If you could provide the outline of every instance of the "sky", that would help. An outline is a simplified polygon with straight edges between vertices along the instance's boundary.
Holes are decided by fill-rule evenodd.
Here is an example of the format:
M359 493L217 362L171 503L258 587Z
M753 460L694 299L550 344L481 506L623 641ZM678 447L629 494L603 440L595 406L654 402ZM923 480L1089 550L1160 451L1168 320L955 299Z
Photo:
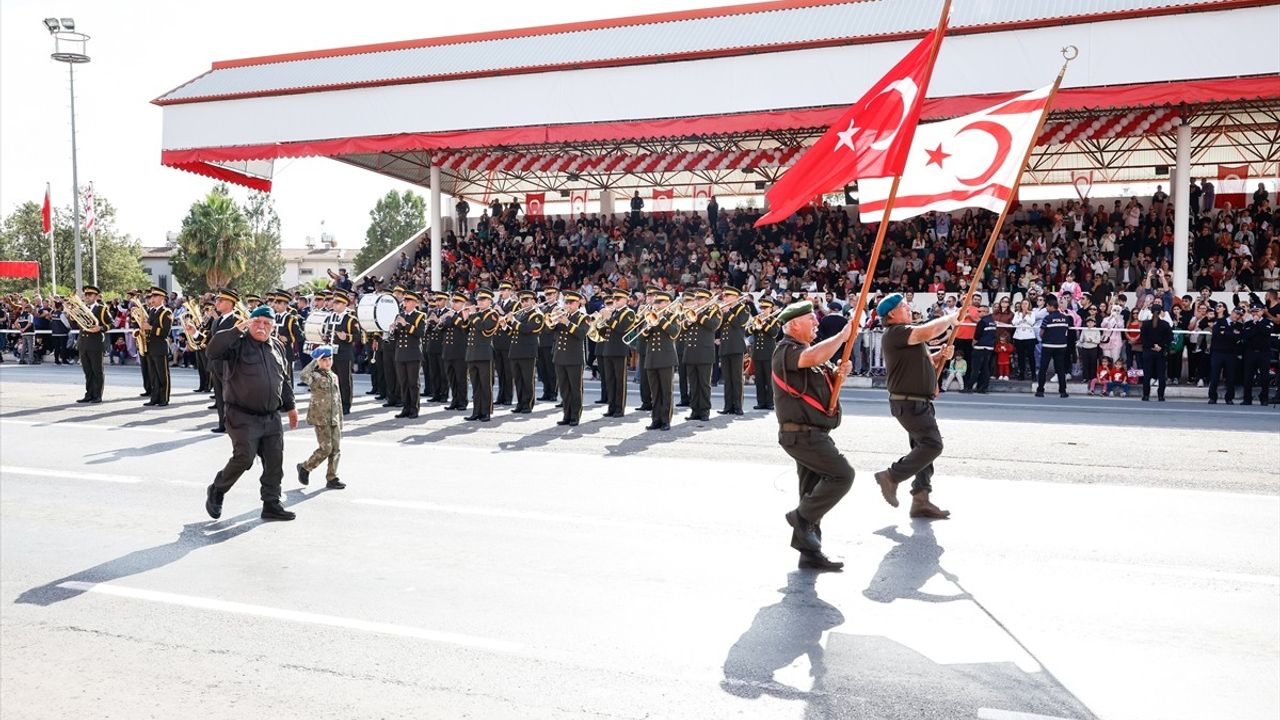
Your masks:
M369 0L349 6L270 0L220 0L216 4L145 0L3 0L0 4L0 213L6 215L25 201L42 202L46 183L51 183L54 206L71 203L72 177L68 66L50 59L54 42L41 22L44 17L74 17L77 30L89 34L89 64L76 66L75 75L79 183L93 182L96 192L116 205L118 228L150 246L164 245L167 231L178 231L191 205L207 193L214 181L160 165L161 109L150 101L207 70L213 61L271 54L735 4L741 0L634 0L625 4L609 3L485 1L457 3L392 0ZM285 247L303 247L307 235L334 234L339 247L356 248L362 245L372 207L388 191L415 187L330 160L310 158L276 162L273 190ZM242 200L247 191L234 190Z

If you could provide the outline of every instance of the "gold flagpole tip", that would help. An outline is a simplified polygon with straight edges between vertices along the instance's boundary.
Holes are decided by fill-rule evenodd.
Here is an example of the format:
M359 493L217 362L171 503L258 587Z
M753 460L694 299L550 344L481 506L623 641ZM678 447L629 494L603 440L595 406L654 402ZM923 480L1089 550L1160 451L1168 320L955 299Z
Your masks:
M1073 45L1067 45L1060 50L1067 62L1071 62L1078 57L1079 51L1077 47Z

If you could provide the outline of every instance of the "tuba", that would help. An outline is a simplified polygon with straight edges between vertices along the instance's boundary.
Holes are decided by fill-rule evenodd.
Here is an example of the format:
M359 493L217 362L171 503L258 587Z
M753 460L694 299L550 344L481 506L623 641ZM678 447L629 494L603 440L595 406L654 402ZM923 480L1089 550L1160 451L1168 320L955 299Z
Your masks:
M185 311L182 320L182 325L188 337L189 347L193 350L201 350L206 347L208 339L200 330L197 323L202 320L203 314L197 300L189 298L183 304Z
M141 306L135 303L130 306L129 315L138 328L132 331L139 357L144 358L147 353L147 332L142 329L142 325L149 322L147 314Z

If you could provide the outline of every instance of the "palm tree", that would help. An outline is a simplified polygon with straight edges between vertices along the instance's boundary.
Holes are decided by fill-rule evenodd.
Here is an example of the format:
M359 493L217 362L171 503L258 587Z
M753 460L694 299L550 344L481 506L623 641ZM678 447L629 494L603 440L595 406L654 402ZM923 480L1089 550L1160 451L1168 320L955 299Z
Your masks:
M190 270L203 277L209 289L227 286L246 271L246 256L251 235L251 229L243 213L229 194L228 188L220 183L200 202L193 204L188 215L184 220L179 237L180 254Z

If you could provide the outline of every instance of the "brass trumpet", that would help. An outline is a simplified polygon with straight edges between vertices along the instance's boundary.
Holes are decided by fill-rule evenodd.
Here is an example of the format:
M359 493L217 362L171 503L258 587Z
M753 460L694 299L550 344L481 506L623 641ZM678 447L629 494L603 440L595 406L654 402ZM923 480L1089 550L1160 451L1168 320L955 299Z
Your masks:
M763 330L768 323L780 310L778 307L766 313L759 314L753 318L749 329L753 332L757 332Z

